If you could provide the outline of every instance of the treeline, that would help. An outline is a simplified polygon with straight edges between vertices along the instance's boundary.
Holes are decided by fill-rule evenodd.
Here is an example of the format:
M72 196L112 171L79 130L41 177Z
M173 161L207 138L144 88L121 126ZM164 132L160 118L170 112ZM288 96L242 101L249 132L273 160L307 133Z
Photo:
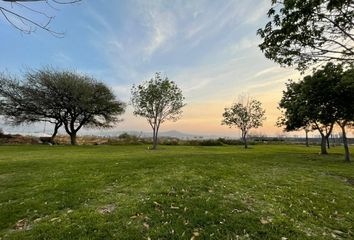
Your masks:
M321 137L321 154L327 154L327 150L329 139L332 133L333 129L336 125L340 128L345 152L345 160L350 162L350 157L349 146L347 138L347 128L353 127L354 123L354 66L345 67L341 64L327 63L326 65L297 82L291 80L286 84L287 89L283 92L283 96L278 106L282 111L282 115L279 119L278 126L284 126L286 131L305 130L306 134L310 131L316 131Z
M83 127L90 128L110 128L114 126L122 120L120 117L125 111L127 104L117 99L112 90L102 82L90 76L70 71L61 71L50 68L46 68L41 70L26 72L23 77L15 77L8 74L0 74L0 115L11 125L30 124L37 122L47 122L52 123L54 127L52 137L48 140L52 143L55 143L55 138L60 128L64 128L70 139L72 145L77 145L77 134ZM131 91L131 103L134 108L134 115L146 118L153 131L153 149L156 149L158 132L161 124L168 120L175 121L180 118L184 104L184 98L182 92L175 83L166 77L162 77L160 73L156 73L152 79L137 86L133 85Z

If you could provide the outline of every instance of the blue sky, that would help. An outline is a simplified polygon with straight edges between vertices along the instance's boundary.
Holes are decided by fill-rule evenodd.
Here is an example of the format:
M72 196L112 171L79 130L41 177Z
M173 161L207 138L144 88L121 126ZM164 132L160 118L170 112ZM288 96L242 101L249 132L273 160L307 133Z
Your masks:
M225 0L215 1L209 0L177 1L157 0L122 0L118 1L108 0L85 0L79 4L64 6L59 6L60 10L48 9L40 4L32 5L57 16L50 27L57 31L65 31L65 38L56 38L45 32L40 30L30 35L23 34L11 27L4 19L0 18L1 55L0 60L0 70L19 74L27 68L39 68L49 65L63 69L71 69L91 75L107 83L114 91L119 99L129 102L131 85L147 80L157 71L162 72L181 87L185 95L187 104L184 110L183 118L177 122L163 124L161 131L176 130L199 134L238 135L238 131L220 125L223 109L239 98L239 94L248 94L262 101L267 113L267 120L263 127L255 132L276 135L282 132L273 126L280 113L277 109L277 103L280 99L284 83L290 78L298 79L299 75L295 70L282 68L265 58L257 46L260 40L256 37L256 31L266 23L266 13L270 6L270 0ZM123 117L125 121L117 125L114 130L122 131L126 130L149 131L149 127L145 120L133 116L130 106ZM11 131L11 127L2 125L6 131Z

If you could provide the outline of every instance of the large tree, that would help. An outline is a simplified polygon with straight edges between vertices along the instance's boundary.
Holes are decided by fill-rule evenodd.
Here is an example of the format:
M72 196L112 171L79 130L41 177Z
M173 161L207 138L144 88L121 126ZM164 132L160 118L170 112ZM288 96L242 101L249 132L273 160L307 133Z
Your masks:
M55 9L54 5L72 4L82 1L80 0L0 0L0 15L12 26L18 30L24 33L28 34L34 32L38 28L46 31L58 37L62 37L64 33L55 31L50 28L50 24L55 17L47 12L44 8ZM1 1L3 2L1 5Z
M290 81L287 85L287 89L283 92L283 96L279 104L279 106L282 111L281 124L285 126L286 131L298 130L310 125L313 130L318 130L321 136L321 154L327 154L326 144L336 122L344 127L341 129L345 132L345 128L349 123L353 121L353 114L354 96L353 79L349 70L346 73L346 78L343 74L343 66L329 63L327 65L316 71L311 75L305 76L302 81L296 82ZM348 145L344 143L346 149ZM342 140L346 142L346 138Z
M153 131L153 145L152 149L156 149L157 147L158 134L161 124L167 120L177 121L181 115L183 106L185 106L182 91L174 82L165 77L163 78L160 73L155 73L155 76L151 80L147 81L140 85L133 85L131 92L132 95L131 102L134 108L134 114L146 118Z
M307 68L312 64L318 62L326 62L331 59L343 63L354 63L354 2L350 0L272 0L272 6L268 12L268 16L271 20L262 28L258 30L258 35L264 40L259 46L264 53L266 57L284 66L291 66L295 65L298 69L303 70Z
M266 118L265 115L265 111L262 107L262 105L260 101L247 97L240 97L240 101L235 103L229 108L225 108L225 112L223 113L223 117L222 124L231 127L238 127L241 131L241 137L244 143L244 148L248 148L247 140L249 131L253 128L257 128L262 126L263 122Z
M61 111L51 107L52 103L50 95L50 92L39 91L36 86L32 86L24 81L25 82L20 82L17 78L9 75L2 74L0 77L0 115L4 116L6 121L12 125L30 124L37 122L48 122L54 124L54 130L51 138L51 142L54 143L55 137L58 133L58 129L62 126L62 122L60 116Z
M125 106L124 102L118 101L110 89L104 84L91 77L68 71L58 71L47 69L27 73L25 80L19 81L12 79L4 79L0 88L1 102L1 114L10 122L14 124L29 123L40 121L48 121L55 124L54 137L60 125L64 125L65 131L70 135L72 145L77 145L76 135L78 131L83 127L101 127L106 128L119 121L118 116L124 112Z

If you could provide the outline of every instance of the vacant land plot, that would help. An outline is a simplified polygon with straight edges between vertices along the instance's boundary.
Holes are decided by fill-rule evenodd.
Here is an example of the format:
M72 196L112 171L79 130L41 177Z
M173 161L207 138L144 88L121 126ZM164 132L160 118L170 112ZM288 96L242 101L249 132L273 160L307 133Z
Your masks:
M164 147L157 151L149 151L146 146L0 146L0 239L264 239L354 239L354 164L343 163L342 147L332 148L329 156L320 156L318 147L307 148L300 146L270 146L262 145L246 150L241 147L182 147L178 146Z

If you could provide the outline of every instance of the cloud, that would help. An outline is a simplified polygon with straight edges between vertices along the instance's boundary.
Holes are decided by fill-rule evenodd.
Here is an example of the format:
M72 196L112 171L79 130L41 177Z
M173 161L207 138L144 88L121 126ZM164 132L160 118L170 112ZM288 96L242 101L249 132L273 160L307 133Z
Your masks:
M146 25L150 36L148 43L145 48L145 59L150 58L154 53L162 48L168 40L174 37L176 33L175 26L175 21L173 15L167 12L162 13L157 10L153 9L148 13Z
M230 49L232 53L237 54L238 52L246 50L252 48L258 48L259 40L254 36L252 37L244 37L239 40L239 41L232 45L231 45Z
M253 9L247 9L249 10L244 12L248 15L243 19L245 19L244 24L253 24L259 22L261 19L266 17L267 15L268 10L271 6L271 4L269 0L256 0L256 3L254 0L251 5L251 8Z

